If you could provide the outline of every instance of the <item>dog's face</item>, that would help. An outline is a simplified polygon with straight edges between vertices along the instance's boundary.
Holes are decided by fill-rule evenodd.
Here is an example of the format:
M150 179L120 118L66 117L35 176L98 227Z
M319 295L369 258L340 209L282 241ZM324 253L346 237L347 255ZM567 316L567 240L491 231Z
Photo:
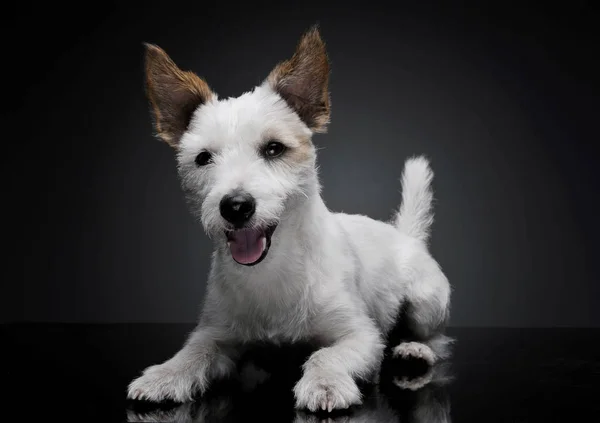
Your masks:
M329 118L329 99L328 88L329 66L324 44L317 29L313 28L303 36L292 58L277 65L261 85L237 98L219 100L205 81L193 73L180 70L164 51L153 45L146 45L146 83L157 135L176 149L179 172L183 187L194 214L200 219L205 230L212 238L228 246L234 261L244 265L254 265L263 260L267 255L275 229L283 217L307 195L307 191L316 180L315 149L311 140L312 133L325 131Z

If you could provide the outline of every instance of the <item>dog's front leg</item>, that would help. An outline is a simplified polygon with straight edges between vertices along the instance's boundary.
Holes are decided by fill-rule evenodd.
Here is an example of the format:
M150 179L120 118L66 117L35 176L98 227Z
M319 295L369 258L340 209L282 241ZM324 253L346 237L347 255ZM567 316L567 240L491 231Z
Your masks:
M131 382L128 388L128 399L140 399L159 402L165 400L172 400L178 402L190 401L196 392L203 393L208 387L211 380L226 376L234 367L234 353L233 345L228 344L225 335L226 331L217 327L207 327L199 326L191 334L182 349L170 359L161 364L148 367L140 377Z
M368 317L358 315L356 310L337 311L322 318L322 325L328 336L335 336L335 341L330 345L318 350L312 354L303 366L303 375L294 388L297 408L306 408L313 412L319 410L343 409L361 403L361 394L355 380L360 379L366 380L378 371L384 347L380 333L375 325Z

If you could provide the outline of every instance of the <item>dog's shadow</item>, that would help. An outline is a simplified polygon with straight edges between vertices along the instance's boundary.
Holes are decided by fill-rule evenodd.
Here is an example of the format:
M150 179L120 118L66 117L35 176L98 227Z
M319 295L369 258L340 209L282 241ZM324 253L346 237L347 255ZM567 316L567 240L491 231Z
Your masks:
M194 401L183 404L163 403L159 404L136 401L131 402L126 410L128 422L166 422L189 423L230 422L274 420L281 422L308 423L330 422L334 423L386 422L443 423L450 422L450 403L446 387L452 380L448 363L443 363L427 370L431 376L428 384L417 390L400 389L394 383L395 378L405 378L407 374L396 374L403 367L393 366L395 374L382 374L378 385L362 385L363 404L346 410L329 413L312 413L305 411L295 410L292 389L295 383L301 376L301 366L313 350L310 345L281 346L277 347L262 345L253 349L241 360L236 377L214 385L212 389ZM414 368L409 376L414 377Z

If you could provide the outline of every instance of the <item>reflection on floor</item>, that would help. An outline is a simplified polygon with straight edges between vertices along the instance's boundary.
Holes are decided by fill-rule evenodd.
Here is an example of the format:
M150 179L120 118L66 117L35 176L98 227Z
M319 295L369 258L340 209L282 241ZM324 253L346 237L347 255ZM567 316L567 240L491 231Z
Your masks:
M122 422L131 421L232 422L273 421L280 422L385 422L448 422L500 422L515 423L596 421L600 411L600 329L544 329L450 328L449 334L457 340L449 365L436 368L432 383L417 391L400 391L384 379L378 387L364 386L364 405L331 416L295 411L291 388L300 375L300 364L309 352L297 346L289 349L268 349L250 358L240 379L216 385L210 394L185 405L133 403L126 400L126 386L147 367L165 361L180 348L194 324L122 324L102 325L14 324L0 326L3 395L0 399L2 421L33 421ZM406 367L401 367L382 372L389 376Z
M415 391L400 389L394 385L391 378L383 379L378 386L363 386L364 399L362 405L346 410L329 413L312 413L294 410L292 392L294 378L291 371L284 377L270 375L254 367L242 372L242 378L234 383L225 384L212 393L196 400L195 402L177 405L143 403L138 401L130 403L127 412L127 422L165 422L198 423L215 422L268 421L303 423L337 422L352 423L382 422L391 423L397 422L408 423L443 423L450 422L450 404L447 386L452 381L449 364L434 366L432 373L432 381L422 389Z

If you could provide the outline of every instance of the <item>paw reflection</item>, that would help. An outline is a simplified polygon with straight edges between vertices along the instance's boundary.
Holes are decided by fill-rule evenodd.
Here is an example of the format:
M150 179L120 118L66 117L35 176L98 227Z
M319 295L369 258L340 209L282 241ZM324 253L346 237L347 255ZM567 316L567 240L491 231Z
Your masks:
M271 378L255 385L249 392L247 384L228 388L219 393L200 398L195 401L168 408L139 410L129 409L127 415L127 422L168 422L185 423L269 421L304 423L365 423L369 422L402 423L450 423L450 404L446 388L450 381L448 367L437 365L432 368L430 383L418 390L400 389L392 380L375 387L367 388L362 405L337 413L313 413L295 410L293 394L291 386L282 386L280 381L271 382Z

